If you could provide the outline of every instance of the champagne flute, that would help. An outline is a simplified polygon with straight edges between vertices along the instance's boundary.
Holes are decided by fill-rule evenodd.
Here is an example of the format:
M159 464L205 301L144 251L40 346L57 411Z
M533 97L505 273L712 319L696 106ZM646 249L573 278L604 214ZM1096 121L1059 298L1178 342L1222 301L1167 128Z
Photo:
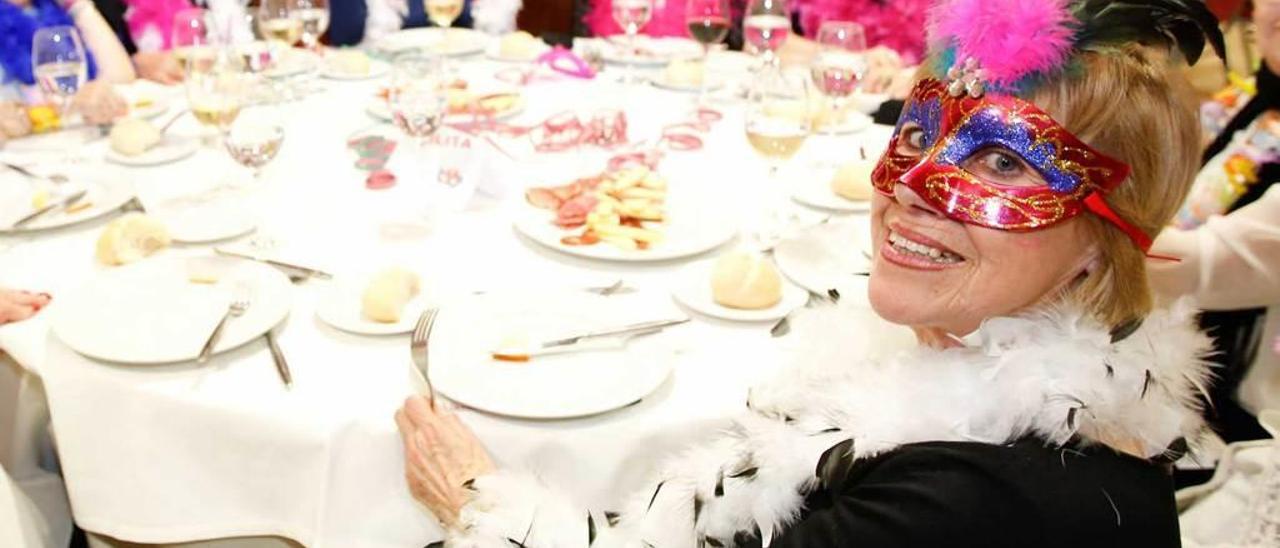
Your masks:
M861 25L851 22L830 21L822 23L817 40L820 49L811 66L811 75L814 85L825 96L830 109L827 116L818 116L819 132L834 133L838 124L843 120L845 100L856 91L859 83L866 70L864 55L867 46L864 29Z
M190 72L192 64L211 62L214 56L210 30L208 12L200 8L191 8L180 11L174 15L171 32L172 53L184 72Z
M701 82L697 101L699 105L704 103L707 87L710 50L712 46L721 42L727 37L730 27L730 14L728 0L688 0L686 8L686 22L690 35L703 47L703 76Z
M54 26L38 29L33 37L31 61L35 78L44 93L55 98L58 103L60 116L64 116L70 106L74 96L87 80L87 58L79 32L73 26Z
M611 12L612 17L616 24L623 29L627 37L628 51L624 58L634 56L638 53L637 37L640 31L651 20L653 9L653 0L613 0ZM634 71L634 67L630 60L626 60L627 66L627 74L623 81L631 82Z
M295 6L290 14L301 22L301 39L304 47L311 50L318 50L320 46L320 40L329 26L330 18L327 0L295 0Z
M745 117L745 131L748 142L768 166L768 188L762 195L766 201L756 225L748 235L761 249L767 249L786 235L792 222L776 204L788 202L787 191L778 183L778 170L801 149L811 130L813 116L808 77L776 71L769 77L756 78L748 93Z
M790 15L785 0L751 0L744 22L744 39L753 51L762 55L767 66L778 66L779 61L777 52L786 41L791 31Z

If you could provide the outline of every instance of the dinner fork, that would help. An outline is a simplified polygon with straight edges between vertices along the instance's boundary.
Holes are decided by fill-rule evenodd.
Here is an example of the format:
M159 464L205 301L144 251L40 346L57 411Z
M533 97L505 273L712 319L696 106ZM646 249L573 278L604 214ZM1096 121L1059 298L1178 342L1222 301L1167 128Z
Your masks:
M0 164L9 169L18 173L27 178L39 181L47 181L56 184L61 184L69 181L68 177L62 174L54 174L46 176L40 175L26 168L16 164L7 162L0 162Z
M410 344L411 358L421 374L427 386L428 395L431 407L435 408L434 390L429 375L429 362L428 343L438 312L437 308L431 308L424 311L418 319L412 334Z
M223 329L229 319L243 315L250 305L249 299L236 299L231 302L221 319L209 336L201 350L196 361L201 364L207 362L213 352L215 346L221 335Z

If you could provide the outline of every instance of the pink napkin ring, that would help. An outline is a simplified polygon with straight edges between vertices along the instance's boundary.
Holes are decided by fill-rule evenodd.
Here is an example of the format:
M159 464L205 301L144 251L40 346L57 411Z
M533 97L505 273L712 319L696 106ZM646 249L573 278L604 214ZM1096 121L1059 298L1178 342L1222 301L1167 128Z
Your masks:
M596 71L582 58L562 46L557 46L537 58L537 63L545 66L556 72L576 78L589 79L595 77Z

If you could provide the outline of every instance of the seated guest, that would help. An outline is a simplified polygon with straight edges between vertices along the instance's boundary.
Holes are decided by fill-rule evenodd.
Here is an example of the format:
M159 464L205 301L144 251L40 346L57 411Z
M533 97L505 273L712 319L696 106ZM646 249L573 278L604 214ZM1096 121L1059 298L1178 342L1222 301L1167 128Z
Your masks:
M1253 12L1258 47L1263 59L1251 96L1223 95L1203 111L1228 113L1224 126L1203 154L1204 166L1183 209L1178 216L1174 228L1166 229L1156 241L1157 252L1181 258L1180 262L1157 261L1150 265L1151 279L1158 292L1168 295L1193 294L1207 311L1202 318L1202 327L1214 337L1216 354L1209 359L1218 364L1217 379L1210 391L1213 405L1208 411L1212 423L1225 440L1231 442L1269 438L1255 417L1260 410L1280 408L1280 355L1272 349L1280 332L1280 235L1280 137L1280 2L1258 2Z
M330 6L331 18L328 41L335 46L347 46L373 42L386 35L405 28L436 26L426 15L423 0L331 0ZM521 9L521 0L465 0L461 16L450 25L456 27L472 28L491 34L499 34L515 30L517 12Z
M1101 0L949 0L933 9L929 54L888 147L871 177L876 192L870 218L875 257L868 298L879 317L915 330L920 346L878 359L867 357L877 335L872 324L852 323L849 309L820 310L797 316L792 336L803 336L798 363L747 394L747 407L724 433L668 462L611 517L578 507L552 485L513 470L500 470L454 412L413 397L395 417L402 434L409 490L446 525L448 546L647 546L670 548L701 546L981 546L986 547L1179 546L1178 524L1168 466L1205 428L1193 401L1210 373L1202 360L1210 341L1198 331L1189 304L1156 310L1144 266L1152 237L1174 216L1196 171L1199 129L1178 63L1199 56L1207 39L1221 53L1223 37L1202 3L1177 1L1124 4Z

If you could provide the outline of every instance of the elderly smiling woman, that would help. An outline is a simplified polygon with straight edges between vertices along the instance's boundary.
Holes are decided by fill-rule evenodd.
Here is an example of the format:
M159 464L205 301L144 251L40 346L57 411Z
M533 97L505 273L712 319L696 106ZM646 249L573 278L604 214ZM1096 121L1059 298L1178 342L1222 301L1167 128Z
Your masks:
M1220 53L1223 43L1213 18L1199 0L949 0L931 13L930 53L888 148L871 179L878 192L870 219L876 245L869 299L880 318L914 329L921 346L883 359L865 358L870 331L844 309L821 310L797 319L792 336L812 337L811 351L775 379L750 391L746 409L725 432L659 467L646 488L608 514L581 508L533 476L496 469L481 446L453 413L413 397L398 414L411 490L449 529L446 546L605 547L799 546L1178 547L1178 529L1168 465L1198 439L1203 426L1195 402L1208 374L1201 359L1208 340L1196 330L1189 305L1153 311L1144 266L1151 238L1175 213L1197 167L1198 128L1175 63L1198 57L1208 40Z

